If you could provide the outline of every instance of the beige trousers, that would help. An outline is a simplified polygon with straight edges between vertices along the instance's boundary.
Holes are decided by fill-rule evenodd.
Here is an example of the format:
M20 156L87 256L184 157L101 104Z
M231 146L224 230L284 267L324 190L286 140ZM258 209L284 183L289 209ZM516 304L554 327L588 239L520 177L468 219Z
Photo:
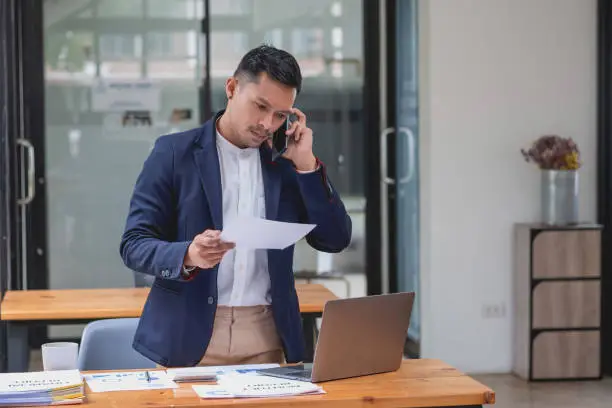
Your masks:
M272 314L271 306L258 306L238 307L218 306L216 312L211 340L204 356L198 365L226 365L276 363L281 364L285 362L282 346Z

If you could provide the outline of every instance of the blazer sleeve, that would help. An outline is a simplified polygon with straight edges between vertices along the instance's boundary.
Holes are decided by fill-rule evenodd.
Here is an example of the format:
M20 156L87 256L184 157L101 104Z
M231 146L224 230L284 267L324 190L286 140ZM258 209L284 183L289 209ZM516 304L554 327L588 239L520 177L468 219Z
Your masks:
M190 242L172 242L176 229L175 196L173 179L174 171L174 155L172 142L167 135L158 138L137 179L130 202L129 211L120 245L120 254L125 265L132 270L152 275L166 279L180 279L185 255Z
M325 166L322 162L318 161L318 170L308 173L298 173L296 177L305 209L305 222L317 225L306 237L307 242L315 249L324 252L337 253L347 248L351 242L352 230L352 222L342 201L327 176Z

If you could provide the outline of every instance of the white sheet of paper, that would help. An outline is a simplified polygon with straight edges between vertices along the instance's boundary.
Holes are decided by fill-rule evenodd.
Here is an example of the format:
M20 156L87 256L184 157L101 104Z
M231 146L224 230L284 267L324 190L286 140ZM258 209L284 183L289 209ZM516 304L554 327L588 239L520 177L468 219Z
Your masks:
M227 242L231 242L235 243L237 248L252 249L284 249L300 240L310 232L317 225L311 224L292 223L268 220L254 217L237 217L227 221L221 234L221 239Z
M126 372L107 372L85 375L84 377L88 384L92 392L134 391L139 390L162 389L170 389L177 388L178 384L171 380L166 371L155 370L149 371L151 381L147 381L146 376L144 371Z
M258 375L236 375L238 376L222 377L219 383L214 385L192 385L192 389L197 393L200 398L205 399L236 398L255 398L278 397L302 395L306 395L325 394L324 389L318 385L302 381L288 380Z
M212 389L214 393L213 396L210 395L210 389L202 389L206 392L203 396L194 385L193 387L196 392L202 398L208 397L225 397L229 395L239 398L266 397L278 397L295 395L314 394L324 393L322 387L309 382L286 379L260 375L229 374L219 376L218 383L219 388Z

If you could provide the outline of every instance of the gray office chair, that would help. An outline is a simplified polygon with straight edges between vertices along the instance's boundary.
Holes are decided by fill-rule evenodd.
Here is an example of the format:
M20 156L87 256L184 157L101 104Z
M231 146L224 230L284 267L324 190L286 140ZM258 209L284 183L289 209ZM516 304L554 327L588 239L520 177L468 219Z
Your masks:
M78 359L79 370L107 370L156 368L156 364L139 353L132 348L132 342L139 318L118 318L116 319L104 319L91 322L85 328L82 335Z

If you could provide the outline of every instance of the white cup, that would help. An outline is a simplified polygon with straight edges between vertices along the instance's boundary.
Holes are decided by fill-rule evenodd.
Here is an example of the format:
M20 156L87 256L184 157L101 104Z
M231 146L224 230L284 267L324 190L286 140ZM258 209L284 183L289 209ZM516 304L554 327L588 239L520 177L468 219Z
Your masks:
M73 342L55 342L43 344L41 348L42 352L43 367L45 371L64 370L69 370L78 369L78 344Z

